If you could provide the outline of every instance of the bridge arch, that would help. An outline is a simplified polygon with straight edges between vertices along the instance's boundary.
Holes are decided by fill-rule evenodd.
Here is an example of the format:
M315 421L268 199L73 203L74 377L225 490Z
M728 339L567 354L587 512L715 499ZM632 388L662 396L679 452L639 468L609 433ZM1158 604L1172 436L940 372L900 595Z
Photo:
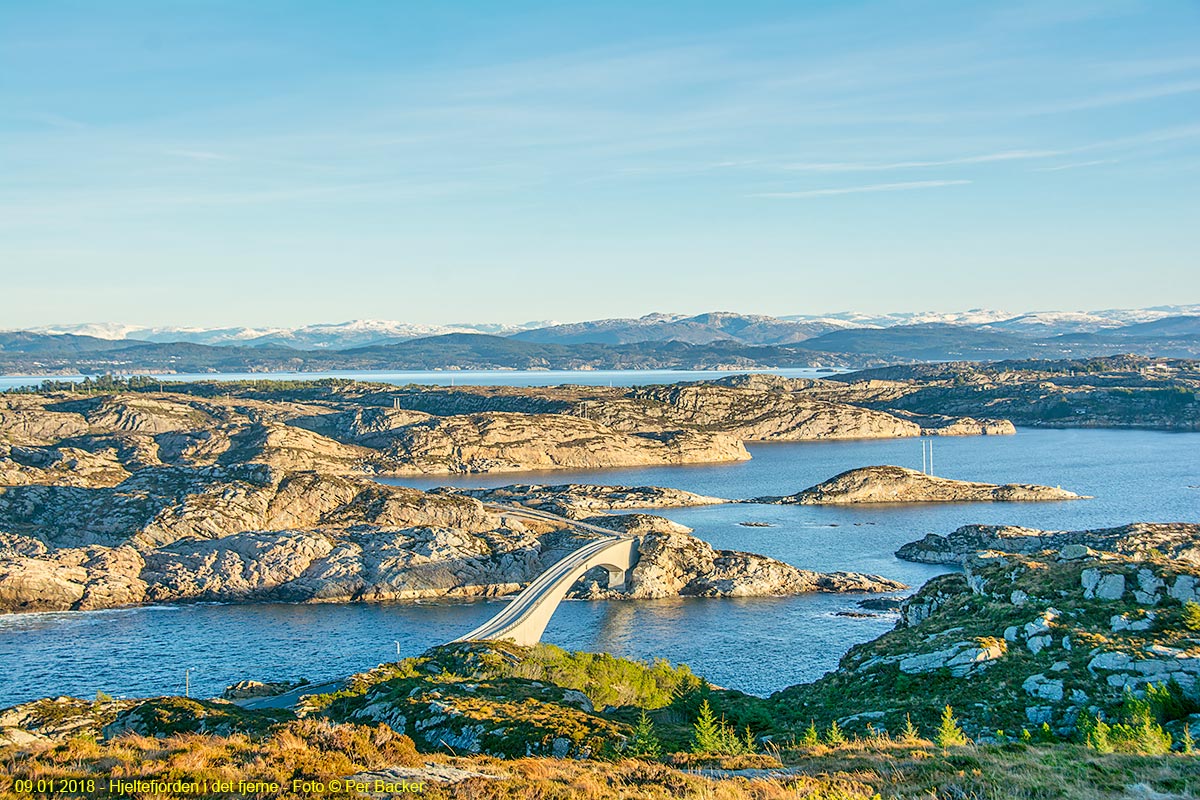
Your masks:
M628 570L636 563L638 556L636 538L624 537L607 537L588 544L565 557L538 576L501 611L482 625L454 641L459 642L486 640L510 640L519 645L530 646L538 643L552 615L573 584L588 571L597 567L605 568L609 572L610 588L623 586Z

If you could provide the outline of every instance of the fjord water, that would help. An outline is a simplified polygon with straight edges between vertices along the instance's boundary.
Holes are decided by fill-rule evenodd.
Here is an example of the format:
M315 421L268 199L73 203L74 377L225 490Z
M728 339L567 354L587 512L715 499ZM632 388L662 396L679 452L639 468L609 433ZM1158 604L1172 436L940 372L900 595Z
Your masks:
M965 523L1002 523L1052 529L1094 528L1136 521L1200 521L1200 433L1175 434L1147 431L1021 429L1016 436L940 438L934 444L935 471L941 476L995 482L1032 482L1062 486L1095 499L1059 503L830 507L731 505L659 510L718 547L761 552L810 569L866 571L905 581L915 587L944 568L901 562L892 555L897 546L931 532L946 533ZM207 696L240 679L333 678L395 658L397 641L406 656L462 634L501 609L504 601L368 605L193 605L77 613L0 616L0 707L46 695L110 693L131 696L183 692L184 668L191 668L193 694ZM811 595L802 597L562 603L546 630L545 640L572 649L603 650L626 656L684 662L717 684L760 694L819 677L852 645L875 637L894 625L894 616L844 617L837 612L858 611L856 595ZM920 468L920 443L910 439L750 445L753 460L739 464L391 480L413 486L583 482L668 486L729 498L789 494L852 467L887 463ZM742 527L739 522L768 522L772 528Z

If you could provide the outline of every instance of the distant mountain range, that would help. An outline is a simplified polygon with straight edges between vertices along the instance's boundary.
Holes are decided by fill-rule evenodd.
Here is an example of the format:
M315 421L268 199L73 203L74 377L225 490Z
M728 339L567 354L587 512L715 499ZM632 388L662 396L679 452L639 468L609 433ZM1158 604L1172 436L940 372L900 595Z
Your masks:
M295 328L265 328L243 327L220 328L182 327L144 327L114 323L92 323L44 326L31 329L35 333L80 335L116 341L132 340L154 342L183 342L212 345L233 345L253 347L281 345L297 349L341 349L457 333L478 333L503 336L552 323L532 322L520 325L482 324L459 324L437 325L375 320L356 320L342 323L316 324Z
M252 371L483 369L685 369L799 367L859 368L930 361L1089 357L1127 353L1176 358L1200 358L1200 305L1094 312L1038 312L1013 316L981 309L951 315L919 313L870 317L850 314L785 318L717 312L693 316L656 314L636 319L612 319L569 324L426 326L370 321L287 329L142 329L125 326L63 326L0 334L0 373L13 374Z
M980 308L961 312L911 312L877 315L848 312L818 315L769 316L714 312L694 316L657 313L638 318L597 320L574 323L531 322L515 325L469 323L438 325L375 320L357 320L341 323L316 324L295 328L255 328L147 327L110 323L95 323L43 326L31 329L33 333L78 335L116 341L178 342L256 347L279 345L297 349L348 349L458 333L504 336L531 342L566 344L623 344L658 341L677 341L700 345L721 341L755 345L791 345L841 330L887 328L921 325L945 325L1042 337L1102 331L1171 317L1200 315L1200 304L1081 312L1032 312L1017 314Z

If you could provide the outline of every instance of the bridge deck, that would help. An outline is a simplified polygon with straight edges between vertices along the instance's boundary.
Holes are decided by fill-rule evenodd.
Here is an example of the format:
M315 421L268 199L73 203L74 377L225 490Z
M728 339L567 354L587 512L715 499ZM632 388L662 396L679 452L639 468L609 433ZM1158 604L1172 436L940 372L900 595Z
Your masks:
M525 646L537 643L555 609L573 584L590 569L603 566L614 576L631 568L637 559L636 538L625 535L619 535L608 529L571 520L546 512L502 506L488 506L503 513L568 524L576 529L598 534L603 537L572 552L539 575L501 611L482 625L453 641L457 642L508 639Z

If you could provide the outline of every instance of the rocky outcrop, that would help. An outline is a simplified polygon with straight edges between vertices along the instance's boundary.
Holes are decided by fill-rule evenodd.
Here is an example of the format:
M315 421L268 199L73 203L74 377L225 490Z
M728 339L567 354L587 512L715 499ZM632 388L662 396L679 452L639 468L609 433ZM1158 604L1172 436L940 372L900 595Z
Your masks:
M682 426L722 432L749 441L793 441L841 439L910 437L920 435L920 426L884 412L820 400L784 392L703 384L679 384L631 390L624 398L588 403L579 411L618 430L668 429Z
M897 557L910 561L935 564L961 564L978 553L988 551L1034 554L1046 551L1058 551L1073 558L1087 556L1089 551L1104 551L1135 559L1161 555L1188 563L1200 565L1200 524L1184 523L1136 523L1112 528L1077 531L1048 531L1012 526L970 525L961 527L948 535L929 534L920 540L906 544L896 552Z
M104 448L94 452L74 447L59 448L0 445L0 486L38 485L36 484L86 487L115 486L129 477L130 473L113 448Z
M1082 718L1098 715L1112 724L1122 720L1124 692L1144 696L1148 685L1158 686L1183 709L1200 700L1200 643L1183 606L1200 598L1200 564L1148 551L1135 555L1096 551L1074 544L1029 555L989 551L966 559L964 573L937 577L904 603L896 630L850 651L832 673L813 684L789 688L773 697L777 708L799 724L836 718L853 727L864 719L894 732L904 725L907 714L923 729L934 729L941 709L950 704L970 736L988 741L997 733L1045 726L1052 736L1075 737Z
M647 534L639 540L639 559L627 576L626 588L619 592L604 589L595 583L585 585L582 595L596 597L656 598L676 596L734 597L791 595L813 592L892 592L906 588L903 584L877 576L854 573L821 573L803 570L764 556L736 551L716 550L703 541L677 531Z
M709 505L730 502L721 498L704 496L678 489L646 486L634 487L578 484L542 485L516 484L488 489L436 489L435 493L462 494L487 503L514 504L571 517L575 517L600 510L679 507Z
M254 463L285 471L316 470L329 474L380 471L402 474L440 474L736 461L747 459L742 440L804 440L915 436L923 433L1004 433L1002 421L927 416L908 420L885 411L825 399L809 393L845 391L833 382L792 380L768 376L742 376L732 381L637 388L573 387L364 388L326 387L230 388L227 396L208 386L183 393L124 392L87 396L64 393L7 397L0 401L0 480L6 485L47 484L88 487L115 486L140 469L167 466L192 468Z
M535 469L587 469L655 464L707 463L745 460L750 457L741 442L732 436L704 431L680 430L641 435L617 431L592 420L563 415L486 414L436 418L399 428L382 449L381 469L394 474L426 474L521 471Z
M222 699L231 700L243 700L277 696L308 685L308 680L294 681L276 681L262 682L254 680L244 680L228 686L222 693Z
M201 700L178 697L161 697L136 702L119 712L113 720L104 726L101 732L104 737L109 739L128 734L161 738L166 736L185 733L227 736L238 734L261 736L274 725L295 718L290 711L277 709L245 710L232 703L219 700Z
M136 549L127 546L112 548L93 546L63 550L40 556L0 555L0 611L42 611L89 610L136 604L145 600L147 586L140 576L145 563Z
M86 700L68 697L42 699L0 710L0 747L11 745L22 747L60 741L79 736L99 736L103 727L108 724L121 712L134 705L134 701L106 699Z
M503 525L475 533L456 527L396 527L369 524L329 525L306 530L248 531L213 538L187 537L153 548L91 546L50 550L37 540L8 536L4 541L8 554L0 557L0 611L52 611L96 609L143 603L193 601L374 602L428 598L498 596L517 592L556 561L589 540L589 535L551 524L529 529L518 520L507 516ZM573 596L634 598L685 595L713 597L781 595L815 591L888 592L904 586L881 578L850 573L813 573L755 554L716 550L690 535L690 529L654 515L630 514L587 518L587 522L640 538L645 548L625 590L615 593L586 575Z
M874 466L850 470L793 495L782 497L764 497L751 501L761 503L812 505L875 503L980 502L1043 501L1084 499L1080 495L1058 488L1026 484L1009 484L1001 485L945 479L898 466Z
M476 532L494 527L495 522L478 501L465 497L432 495L412 489L380 485L368 479L306 472L280 473L260 464L195 470L174 468L143 470L116 487L90 489L55 486L28 486L0 488L0 529L43 541L50 549L95 544L114 546L129 544L144 551L186 538L218 538L240 532L369 524L401 527L433 524Z
M893 410L889 412L898 417L915 422L921 426L921 436L963 436L986 435L1015 435L1016 429L1011 421L1004 419L996 419L949 416L937 414L917 414L910 412Z

